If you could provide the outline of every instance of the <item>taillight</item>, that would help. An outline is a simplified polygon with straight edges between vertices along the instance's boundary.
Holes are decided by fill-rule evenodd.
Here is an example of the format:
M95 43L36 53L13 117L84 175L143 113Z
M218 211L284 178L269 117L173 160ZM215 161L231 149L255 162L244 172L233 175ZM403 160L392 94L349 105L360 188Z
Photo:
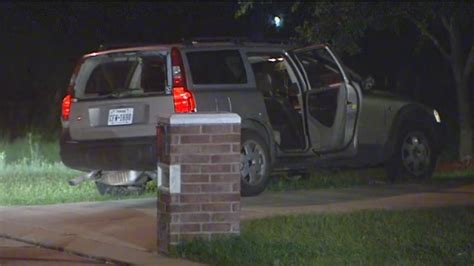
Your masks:
M71 109L72 101L72 96L69 94L65 96L62 101L62 112L61 116L63 120L68 120L69 118L70 113Z
M80 69L84 59L81 59L76 65L72 75L70 79L67 91L67 95L62 99L61 118L64 120L68 120L70 115L71 107L73 100L74 89L75 85L75 81Z
M187 89L186 84L186 78L183 63L180 52L175 46L171 50L172 71L173 87L173 92L174 108L176 113L187 113L196 111L196 106L194 98L192 93Z

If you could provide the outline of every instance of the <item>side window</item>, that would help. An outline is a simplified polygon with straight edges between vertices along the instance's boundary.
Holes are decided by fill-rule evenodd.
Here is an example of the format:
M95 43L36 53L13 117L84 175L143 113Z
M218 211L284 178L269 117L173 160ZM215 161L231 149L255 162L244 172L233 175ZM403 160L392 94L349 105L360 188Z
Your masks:
M306 52L297 55L302 64L305 71L308 77L309 82L312 89L335 88L339 88L343 82L342 74L340 72L336 63L325 49L317 49Z
M204 51L190 52L186 53L190 68L193 84L201 85L202 84L243 84L247 83L247 79L245 70L240 53L236 50L223 50L219 51Z
M141 75L141 86L145 92L164 92L166 85L166 64L164 60L160 58L156 57L152 57L148 58L143 58L143 67Z
M295 85L296 79L290 69L288 63L282 54L275 53L271 54L267 53L248 53L248 60L251 65L255 78L257 88L265 97L276 96L284 97L295 96L299 93L295 89Z
M316 93L309 94L307 107L309 114L323 125L327 127L331 127L334 125L337 112L340 93L341 88L344 83L342 74L339 70L338 66L326 49L314 49L305 52L297 53L296 55L300 61L303 67L310 84L310 90L315 90L318 92Z

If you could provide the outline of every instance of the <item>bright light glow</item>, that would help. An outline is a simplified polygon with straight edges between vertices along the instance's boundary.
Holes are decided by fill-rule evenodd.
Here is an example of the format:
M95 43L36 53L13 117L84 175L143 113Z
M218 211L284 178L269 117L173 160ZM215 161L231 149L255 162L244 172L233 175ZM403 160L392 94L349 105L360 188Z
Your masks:
M433 112L433 114L437 123L441 123L441 119L439 114L437 110L434 109Z
M278 28L282 26L282 20L279 16L275 16L273 20L275 27L276 27Z

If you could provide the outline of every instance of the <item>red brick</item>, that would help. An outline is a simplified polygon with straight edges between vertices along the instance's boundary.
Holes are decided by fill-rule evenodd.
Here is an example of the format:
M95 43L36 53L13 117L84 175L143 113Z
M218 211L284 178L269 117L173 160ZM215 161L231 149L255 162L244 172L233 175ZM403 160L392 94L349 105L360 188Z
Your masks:
M241 204L239 203L232 203L232 212L237 212L241 210Z
M181 154L180 156L179 154L179 159L178 163L209 163L210 161L210 156L206 155L190 154Z
M200 193L201 191L201 186L197 184L182 184L181 187L181 193L185 194L186 193Z
M214 143L240 143L240 135L238 134L228 134L224 135L212 135L211 138L211 142Z
M205 232L226 232L231 231L231 225L228 223L204 223L206 224L202 224L202 231Z
M186 241L190 241L196 239L210 240L210 234L208 233L183 233L179 235L179 241L181 242Z
M181 166L181 174L198 173L202 172L201 171L201 167L200 165L188 164L184 164L182 165Z
M178 135L174 135L173 136L172 135L170 139L170 143L171 145L176 144L180 144L180 137Z
M196 212L201 210L201 205L199 204L173 204L168 206L168 211L171 212L175 213L188 212Z
M242 152L241 151L241 145L239 144L233 144L232 147L232 151L238 153Z
M217 174L215 175L211 175L210 178L211 182L214 183L226 182L227 183L240 182L240 174Z
M202 132L205 133L212 134L216 134L231 133L232 131L232 125L230 124L223 124L221 125L203 125L202 128Z
M241 128L240 124L233 124L232 127L232 132L237 133L241 134L239 133L241 133Z
M171 195L169 193L161 192L159 196L159 201L165 203L170 203L171 201Z
M182 174L181 177L181 182L184 183L205 183L209 182L209 180L210 176L206 174Z
M208 204L202 204L201 208L203 212L204 211L219 212L221 211L226 212L227 212L231 210L231 205L233 204L227 203L210 203Z
M179 144L177 145L171 145L170 150L171 153L190 154L188 153L200 153L201 147L198 145L193 145L187 144L185 145Z
M171 223L179 223L181 219L179 218L181 218L181 214L171 214L170 224Z
M162 225L164 224L169 224L172 220L172 216L168 213L159 213L158 217L157 215L158 225L164 226Z
M179 203L180 198L179 195L174 194L172 195L167 192L161 192L159 197L159 201L160 201L166 204L173 203Z
M240 192L241 190L241 186L240 182L238 183L236 183L232 184L232 192Z
M231 170L231 165L229 164L215 164L211 165L202 165L201 168L202 173L229 173Z
M208 135L182 135L180 138L180 143L183 144L194 144L209 143L210 141L210 136Z
M214 194L210 195L210 198L211 202L225 202L236 201L240 201L240 193L223 193L221 194Z
M231 164L231 169L230 173L239 173L240 175L240 162L238 163Z
M196 134L201 133L201 126L191 125L183 125L181 126L172 126L170 129L170 133L173 134Z
M220 222L241 221L240 220L240 213L236 212L229 212L225 213L213 213L211 217L211 221Z
M232 154L228 155L221 154L223 155L215 155L211 156L211 163L240 163L240 154Z
M184 233L193 232L200 232L201 230L201 225L198 223L191 223L189 224L171 224L170 227L170 232L186 232Z
M210 196L206 194L184 194L182 195L181 196L181 203L196 203L209 202Z
M232 185L227 183L219 183L215 184L209 183L211 184L202 184L201 187L202 192L213 193L219 193L228 192L232 192Z
M205 145L201 146L201 153L210 153L214 154L225 153L229 153L231 150L231 145L229 144L213 144L215 145L209 144L211 145Z
M184 223L201 222L206 222L210 221L210 215L206 213L201 213L197 212L199 213L186 213L180 214L180 223ZM215 216L218 218L221 218L219 217Z

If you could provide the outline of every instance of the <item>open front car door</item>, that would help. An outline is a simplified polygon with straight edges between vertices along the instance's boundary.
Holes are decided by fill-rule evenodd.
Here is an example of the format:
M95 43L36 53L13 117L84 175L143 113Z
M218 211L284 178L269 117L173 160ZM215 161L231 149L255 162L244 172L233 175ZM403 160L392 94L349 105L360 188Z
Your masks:
M358 87L352 85L345 74L342 66L333 52L325 45L315 45L293 50L292 53L296 60L298 67L303 74L305 82L304 103L304 109L306 120L306 129L311 145L312 150L316 153L324 157L349 157L355 155L357 151L357 124L359 115L361 108L362 95Z

